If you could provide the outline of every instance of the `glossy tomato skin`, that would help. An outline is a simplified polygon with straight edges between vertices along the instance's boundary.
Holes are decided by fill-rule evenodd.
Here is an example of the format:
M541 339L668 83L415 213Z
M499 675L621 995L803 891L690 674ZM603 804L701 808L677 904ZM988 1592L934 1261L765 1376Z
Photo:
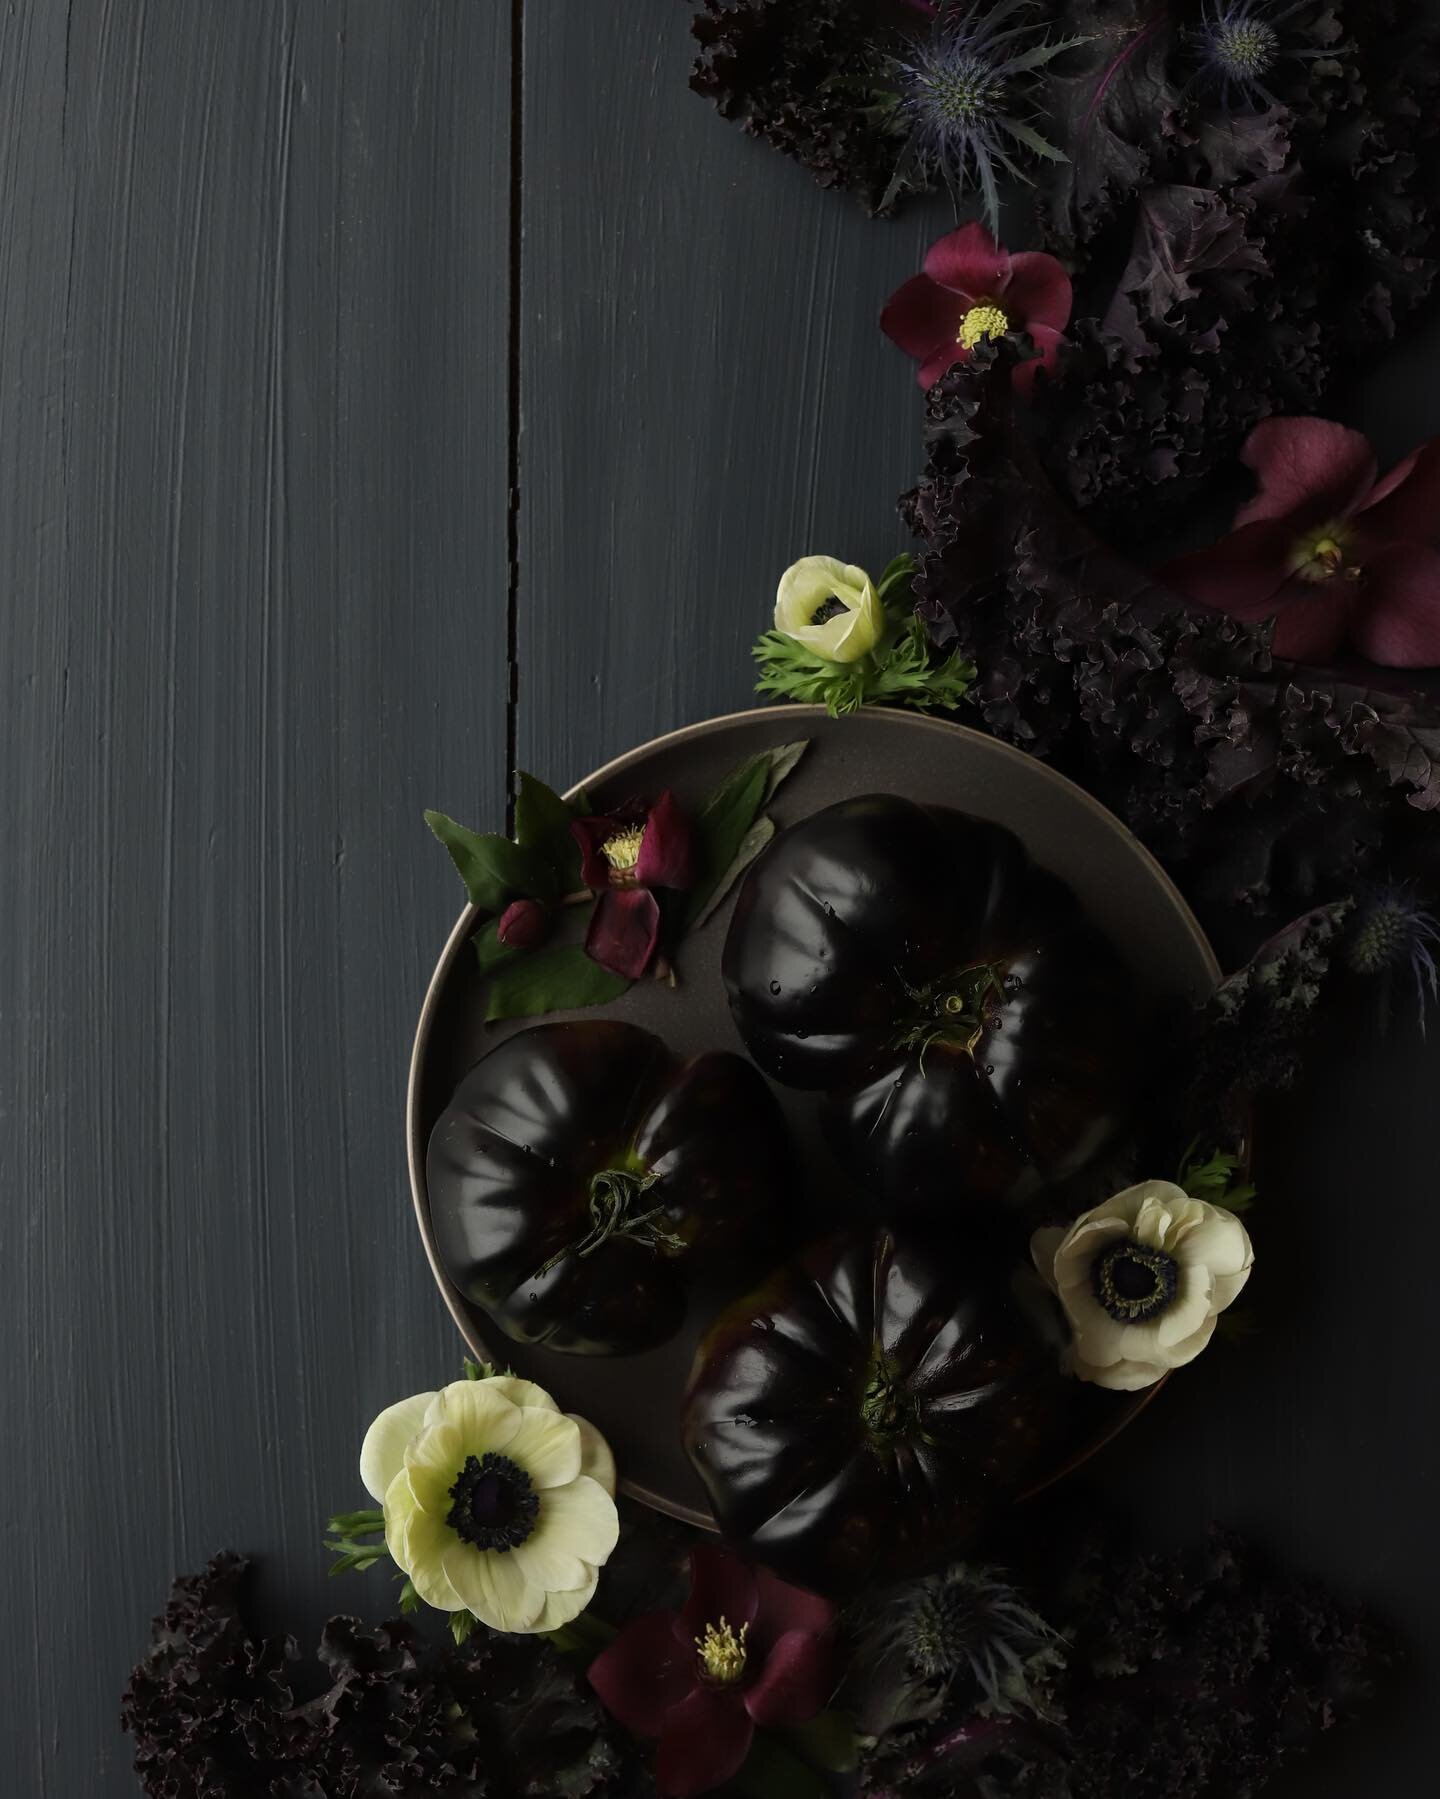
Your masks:
M687 1394L683 1437L726 1537L788 1579L835 1596L938 1565L959 1552L985 1521L1032 1477L1052 1448L1064 1414L1066 1382L1059 1371L1061 1333L1052 1303L1024 1265L947 1254L926 1238L877 1230L836 1238L816 1246L720 1316L700 1347Z
M510 1337L576 1353L617 1354L649 1349L676 1333L685 1317L687 1285L742 1260L779 1253L795 1180L785 1122L766 1083L741 1056L717 1052L681 1062L655 1035L628 1023L606 1020L540 1024L507 1038L468 1073L432 1132L427 1155L427 1187L438 1254L453 1285Z
M750 1055L776 1081L825 1093L827 1131L874 1213L936 1217L1008 1208L1076 1172L1113 1136L1133 1105L1138 1073L1138 1002L1132 977L1065 884L1036 865L1013 832L957 811L880 794L839 803L782 833L740 889L722 965L733 1016Z

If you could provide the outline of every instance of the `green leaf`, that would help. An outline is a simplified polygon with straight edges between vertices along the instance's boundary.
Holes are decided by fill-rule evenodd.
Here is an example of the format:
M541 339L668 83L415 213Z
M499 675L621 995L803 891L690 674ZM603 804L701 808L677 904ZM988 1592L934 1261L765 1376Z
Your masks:
M329 1535L361 1535L384 1531L384 1513L378 1509L368 1508L348 1513L334 1515L324 1527Z
M476 834L442 813L428 809L424 815L427 825L447 849L463 881L472 904L482 911L500 912L511 897L534 897L547 900L555 897L554 875L531 853L505 837L492 833Z
M491 1022L607 1003L623 994L631 983L598 966L578 944L547 945L531 953L510 958L494 970L487 995L486 1020Z
M955 655L936 663L921 621L911 615L895 637L868 657L846 664L831 662L779 632L763 633L752 651L761 673L756 685L759 693L800 702L824 704L833 717L849 714L866 704L893 704L921 711L959 706L975 676L975 668Z
M521 770L515 806L516 839L521 847L535 854L553 871L556 887L554 898L579 888L582 854L570 831L572 813L565 801L541 780Z
M1249 1209L1257 1197L1257 1188L1250 1182L1237 1179L1242 1169L1242 1160L1238 1155L1215 1149L1204 1155L1198 1137L1187 1147L1176 1183L1190 1196L1227 1209L1238 1214Z
M775 1735L757 1730L749 1756L732 1782L733 1790L749 1799L826 1799L831 1790L827 1778L796 1755Z
M449 1613L451 1632L456 1645L463 1645L476 1628L478 1621L470 1612L462 1610Z
M913 580L919 566L914 557L908 553L902 553L891 561L884 570L877 584L877 595L883 604L888 602L893 589ZM907 604L903 610L908 614L913 608Z
M857 1766L857 1747L856 1734L850 1719L841 1712L828 1710L803 1723L785 1728L783 1734L785 1741L806 1761L835 1773L850 1773Z
M809 741L804 739L775 747L747 759L725 777L705 802L695 823L700 874L688 898L682 927L687 931L709 916L745 865L738 858L761 809L802 759ZM752 850L750 860L764 846L761 842Z
M776 834L775 822L762 813L752 824L746 833L730 865L714 888L703 909L693 921L692 930L703 927L720 907L741 876Z
M401 1587L397 1602L398 1608L403 1615L408 1615L418 1611L420 1603L419 1596L411 1580L406 1578Z
M482 975L516 953L498 940L498 919L492 919L471 938Z

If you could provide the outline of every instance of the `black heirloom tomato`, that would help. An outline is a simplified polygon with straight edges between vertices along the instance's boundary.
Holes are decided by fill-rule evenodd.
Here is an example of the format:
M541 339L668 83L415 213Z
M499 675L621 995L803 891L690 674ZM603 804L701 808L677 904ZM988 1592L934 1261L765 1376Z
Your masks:
M1133 1104L1138 1056L1134 983L1105 937L1089 922L1069 886L1036 865L1013 832L957 811L880 794L841 802L784 831L742 885L724 950L723 971L733 1015L750 1055L776 1081L827 1093L826 1125L846 1165L882 1213L944 1215L966 1202L983 1210L1011 1206L1081 1168L1114 1132Z
M818 1245L719 1316L699 1349L687 1396L683 1426L686 1449L707 1487L720 1527L747 1552L800 1583L834 1595L931 1566L956 1553L994 1510L1015 1495L1051 1453L1065 1401L1054 1307L1029 1270L1016 1263L945 1256L928 1239L877 1230L837 1238Z
M779 1224L793 1184L785 1120L763 1078L737 1054L710 1053L682 1062L657 1036L618 1020L535 1025L508 1038L467 1073L430 1136L426 1181L437 1252L453 1284L512 1338L573 1352L611 1355L648 1349L674 1335L684 1319L687 1285L750 1255L776 1255Z

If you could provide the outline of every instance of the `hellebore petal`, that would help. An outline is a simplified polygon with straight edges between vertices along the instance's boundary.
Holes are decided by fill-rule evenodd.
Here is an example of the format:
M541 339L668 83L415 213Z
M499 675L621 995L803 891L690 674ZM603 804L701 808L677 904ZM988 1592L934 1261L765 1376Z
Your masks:
M1275 612L1277 595L1290 579L1289 556L1294 536L1288 526L1276 520L1257 520L1236 529L1214 543L1174 559L1161 570L1161 578L1198 603L1249 622L1257 622Z
M952 342L935 351L921 366L917 375L918 384L927 392L954 367L970 360L971 352L956 342Z
M584 948L593 961L620 977L633 980L640 978L650 965L658 942L660 919L658 902L648 888L612 888L597 895L587 932Z
M951 354L957 351L960 324L969 305L964 297L940 286L926 275L918 275L906 281L891 297L882 310L880 322L882 330L902 351L926 365L939 353Z
M690 824L670 790L664 790L651 809L645 824L635 870L636 881L641 885L684 891L693 886L695 870L694 840Z
M572 837L581 850L582 860L581 878L585 886L594 892L603 892L611 886L612 867L603 854L603 845L612 838L620 827L615 820L601 816L572 820L570 828Z
M676 1612L657 1611L635 1618L591 1664L588 1679L608 1711L627 1729L640 1737L659 1737L669 1711L688 1695L698 1683L694 1643L681 1641L675 1629Z
M1440 548L1440 437L1420 447L1388 473L1374 489L1357 514L1367 537L1388 542L1398 540Z
M754 1722L763 1727L801 1723L823 1709L832 1688L831 1650L828 1640L803 1630L791 1630L780 1637L769 1651L758 1679L744 1690L744 1704Z
M1052 374L1057 363L1061 337L1059 332L1045 325L1030 324L1025 327L1039 353L1038 357L1016 365L1012 375L1012 385L1017 393L1028 396L1042 368Z
M755 1728L738 1691L697 1686L668 1715L660 1737L655 1771L657 1788L670 1799L685 1799L725 1783L739 1770L749 1752Z
M937 240L929 249L922 265L926 276L933 282L962 295L969 301L985 298L998 298L1005 290L1015 260L1000 246L983 222L972 221Z
M1307 417L1283 417L1264 420L1252 430L1241 453L1243 461L1256 473L1260 485L1256 496L1238 510L1233 524L1237 527L1261 520L1285 520L1296 532L1326 520L1344 518L1360 506L1375 485L1378 464L1364 434L1329 420Z
M722 1616L737 1633L754 1624L760 1604L756 1573L734 1552L720 1545L700 1544L691 1550L691 1590L683 1610L677 1615L675 1629L681 1640L693 1647L694 1640L703 1635L707 1624L718 1625Z
M1057 259L1043 252L1026 251L1012 255L1009 279L999 297L1002 308L1013 324L1019 324L1034 336L1038 326L1061 334L1069 324L1073 304L1073 291L1070 279Z
M753 1570L758 1594L758 1612L749 1637L755 1653L764 1654L770 1644L793 1632L801 1632L819 1638L831 1629L836 1614L833 1605L818 1595L784 1581L762 1566Z
M1365 557L1362 602L1350 629L1356 647L1373 662L1387 667L1427 667L1440 665L1440 551L1423 544L1396 542Z

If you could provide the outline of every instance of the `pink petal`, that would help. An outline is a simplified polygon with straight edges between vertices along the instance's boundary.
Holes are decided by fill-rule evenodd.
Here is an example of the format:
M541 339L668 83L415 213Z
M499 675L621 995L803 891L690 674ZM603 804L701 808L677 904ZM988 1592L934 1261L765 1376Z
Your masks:
M736 1632L754 1623L760 1603L756 1575L738 1555L722 1545L702 1543L691 1550L691 1592L683 1611L676 1617L676 1633L694 1650L695 1639L702 1637L707 1625L719 1626L722 1615Z
M905 282L890 298L881 314L881 328L901 350L920 360L930 356L941 343L954 343L967 307L965 300L940 287L926 275L918 275Z
M832 1658L829 1641L801 1630L789 1631L773 1645L758 1679L744 1691L744 1704L755 1723L765 1728L801 1722L812 1717L824 1707L832 1690Z
M1036 326L1048 326L1056 332L1063 332L1069 322L1073 301L1071 280L1055 257L1041 252L1026 251L1012 255L1010 278L999 299L1013 326L1019 324L1034 334Z
M570 833L582 852L582 882L593 891L603 891L609 887L611 870L601 851L601 847L619 828L615 820L599 817L591 817L571 821Z
M1274 609L1275 596L1289 579L1287 560L1293 539L1289 525L1263 519L1241 527L1211 545L1175 559L1160 571L1162 579L1195 602L1251 622L1267 617Z
M970 360L970 352L956 341L939 348L918 370L918 381L922 389L927 391L946 375L952 368Z
M1377 468L1374 454L1364 435L1332 421L1308 417L1266 419L1251 432L1242 451L1242 460L1258 474L1259 492L1237 512L1234 523L1237 527L1261 520L1284 518L1297 533L1310 525L1349 515L1366 498L1375 483Z
M628 1730L639 1736L659 1737L668 1714L692 1690L698 1679L693 1646L687 1656L677 1643L673 1628L676 1613L660 1611L640 1616L630 1623L589 1667L588 1679L608 1711Z
M693 836L689 822L671 791L665 790L650 810L643 833L635 873L636 880L641 885L684 891L693 885L695 872Z
M661 1735L655 1770L657 1789L671 1799L683 1799L719 1786L731 1778L744 1763L753 1739L754 1727L738 1690L697 1686L686 1699L670 1711Z
M1359 603L1351 631L1352 641L1372 662L1391 667L1426 667L1440 665L1440 552L1424 545L1395 543L1367 558Z
M622 977L633 980L644 974L654 954L659 934L659 906L653 893L642 887L608 889L597 896L590 920L585 943L586 953L601 966Z
M998 296L1010 272L1012 259L981 222L973 221L937 240L927 253L923 266L926 275L941 286L966 297L968 303Z
M1366 534L1382 540L1398 540L1440 546L1440 438L1431 440L1389 472L1374 490L1362 509Z

